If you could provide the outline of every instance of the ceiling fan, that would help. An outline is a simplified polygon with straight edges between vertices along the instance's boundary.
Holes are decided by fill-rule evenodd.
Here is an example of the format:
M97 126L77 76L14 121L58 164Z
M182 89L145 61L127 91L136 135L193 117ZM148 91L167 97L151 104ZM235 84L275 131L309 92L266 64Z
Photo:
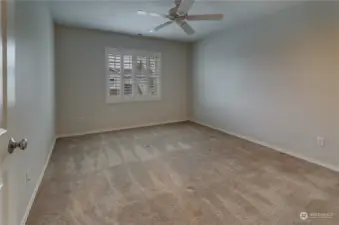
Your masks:
M146 12L142 10L140 10L137 12L139 15L143 15L159 17L166 18L170 20L160 25L149 31L150 32L155 32L173 23L175 23L184 30L184 31L187 35L191 35L195 33L194 29L186 22L189 21L209 21L222 20L223 16L222 14L211 14L193 15L189 15L188 12L192 6L195 0L175 0L175 7L171 8L168 13L168 15L166 15L150 12Z

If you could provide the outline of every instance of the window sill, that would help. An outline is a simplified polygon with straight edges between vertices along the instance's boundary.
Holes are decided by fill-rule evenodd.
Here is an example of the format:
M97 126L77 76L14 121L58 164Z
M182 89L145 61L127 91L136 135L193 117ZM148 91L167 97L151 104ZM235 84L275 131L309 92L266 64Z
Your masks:
M151 102L160 101L161 99L161 97L157 97L133 98L120 98L108 97L106 98L106 102L107 104L124 103L129 103L146 102Z

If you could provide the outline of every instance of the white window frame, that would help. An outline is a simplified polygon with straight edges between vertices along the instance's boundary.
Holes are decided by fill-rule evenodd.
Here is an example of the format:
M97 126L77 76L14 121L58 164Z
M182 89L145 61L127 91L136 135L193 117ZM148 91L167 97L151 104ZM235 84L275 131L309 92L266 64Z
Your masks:
M105 53L106 62L105 71L106 69L105 78L105 84L106 88L105 89L106 103L119 103L128 102L149 101L157 101L161 100L162 86L162 62L161 53L157 52L141 50L136 50L116 48L107 47ZM136 56L148 57L152 56L156 56L160 58L160 62L159 69L160 72L158 80L158 92L156 96L152 96L149 91L149 82L148 85L148 94L145 96L138 96L136 93L137 84L136 81L136 68L135 70L136 62ZM120 91L119 95L113 96L109 94L110 90L109 81L109 74L110 76L109 68L109 64L108 55L113 53L117 53L121 54L121 59L120 82ZM132 92L131 96L124 96L124 83L123 70L124 64L123 57L125 55L132 55ZM146 73L148 79L151 73ZM149 61L146 61L148 67Z

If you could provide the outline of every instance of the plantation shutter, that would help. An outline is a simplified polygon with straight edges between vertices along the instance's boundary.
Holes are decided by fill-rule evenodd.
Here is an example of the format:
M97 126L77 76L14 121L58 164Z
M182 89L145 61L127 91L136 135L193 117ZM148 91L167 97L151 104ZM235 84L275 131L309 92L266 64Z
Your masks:
M108 56L108 95L111 96L120 96L121 94L121 54L117 52L118 53L109 53Z
M124 96L132 96L133 94L133 66L132 55L124 55L123 58L123 92Z
M147 66L147 57L145 56L136 56L136 80L137 88L136 92L138 96L147 96L148 94L148 85Z
M159 53L150 52L139 50L128 50L108 48L106 49L107 65L108 70L107 73L107 102L141 101L160 99L161 90L160 92L161 64L161 54Z
M160 84L161 66L161 60L160 55L152 55L154 56L149 56L149 91L151 96L159 96L160 94Z

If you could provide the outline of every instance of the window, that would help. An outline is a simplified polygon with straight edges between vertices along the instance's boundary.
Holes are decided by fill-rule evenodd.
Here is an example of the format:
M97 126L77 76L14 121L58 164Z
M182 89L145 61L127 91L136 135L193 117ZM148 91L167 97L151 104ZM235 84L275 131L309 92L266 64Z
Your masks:
M106 48L107 66L107 84L106 101L112 103L117 102L158 100L161 96L160 83L161 85L161 53L149 52L137 50L119 50L121 49Z

